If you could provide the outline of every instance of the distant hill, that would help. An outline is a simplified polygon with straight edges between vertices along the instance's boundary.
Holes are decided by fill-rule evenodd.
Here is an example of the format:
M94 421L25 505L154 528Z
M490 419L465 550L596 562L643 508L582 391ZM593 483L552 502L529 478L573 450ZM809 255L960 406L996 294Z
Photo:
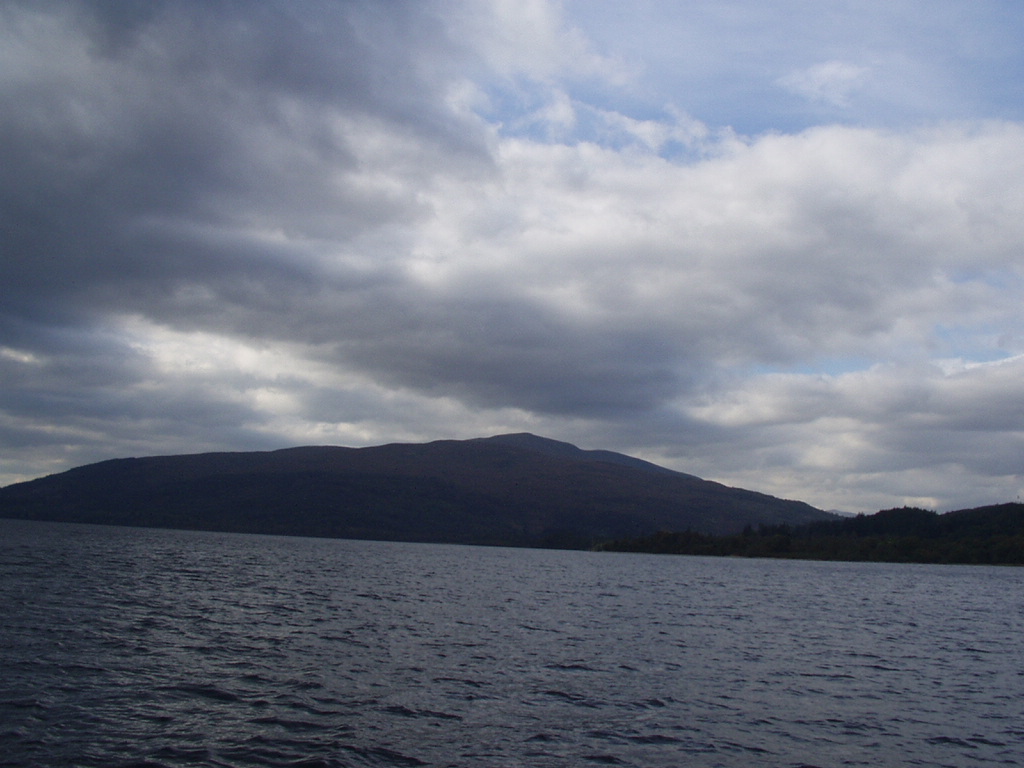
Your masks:
M906 507L829 521L817 521L797 526L777 525L748 529L738 534L715 536L685 530L663 531L647 536L604 543L599 547L604 550L674 554L788 558L832 560L930 563L1024 565L1024 503L1008 503L939 514L924 509Z
M740 532L745 526L794 525L835 518L805 504L711 482L618 453L587 450L527 433L458 441L445 440L421 444L392 444L369 448L301 447L268 452L218 453L110 460L0 489L0 517L75 522L328 537L527 546L583 547L607 539L642 536L661 530L690 530L719 535Z

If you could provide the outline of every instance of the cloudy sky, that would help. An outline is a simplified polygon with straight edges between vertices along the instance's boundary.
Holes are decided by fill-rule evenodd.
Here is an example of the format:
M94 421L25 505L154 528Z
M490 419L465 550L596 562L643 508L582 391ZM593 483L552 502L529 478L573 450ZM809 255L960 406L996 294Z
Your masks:
M869 511L910 503L944 510L1017 499L1024 488L1024 7L1018 0L636 0L280 0L6 1L0 14L0 485L112 457L328 444L356 446L524 431L637 455L693 474L834 509Z

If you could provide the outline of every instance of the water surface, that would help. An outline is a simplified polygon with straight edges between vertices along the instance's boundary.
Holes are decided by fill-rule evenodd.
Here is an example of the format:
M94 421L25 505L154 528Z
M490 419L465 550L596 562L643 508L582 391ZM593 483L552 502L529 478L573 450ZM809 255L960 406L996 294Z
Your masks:
M343 541L0 521L0 766L638 766L950 766L1017 765L1024 754L1024 568L747 560Z

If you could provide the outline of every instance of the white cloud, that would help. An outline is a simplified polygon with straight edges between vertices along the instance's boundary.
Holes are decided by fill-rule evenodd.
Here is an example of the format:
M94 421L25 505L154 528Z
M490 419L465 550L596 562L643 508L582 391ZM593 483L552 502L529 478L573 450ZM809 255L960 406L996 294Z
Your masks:
M441 8L455 39L462 40L486 65L489 74L513 79L523 77L542 82L550 82L563 77L599 77L618 81L623 75L615 61L598 53L580 31L567 22L558 3L541 0L494 0L487 3L443 2Z
M870 73L868 68L844 61L832 60L818 63L806 68L794 71L779 79L779 85L810 100L823 102L840 107L848 106L851 95L863 86Z
M785 475L771 486L781 492L802 484L799 496L816 504L864 511L906 503L925 504L945 509L1010 500L1020 491L1024 445L1024 412L1012 405L1019 402L1024 359L1019 356L994 362L956 367L932 365L882 365L842 375L775 374L746 379L731 390L717 391L688 411L692 418L736 434L744 448L732 462L723 450L704 460L708 466L731 467L721 475L739 483L778 470ZM752 472L751 458L764 464Z

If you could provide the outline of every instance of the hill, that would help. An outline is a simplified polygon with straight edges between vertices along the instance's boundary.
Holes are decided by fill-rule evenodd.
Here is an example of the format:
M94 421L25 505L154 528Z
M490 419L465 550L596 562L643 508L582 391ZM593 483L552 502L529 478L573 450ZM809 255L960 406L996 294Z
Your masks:
M808 505L715 483L611 451L590 451L527 433L466 440L444 440L423 444L392 444L368 448L300 447L267 452L217 453L110 460L0 489L0 517L59 521L348 538L484 544L582 547L613 538L642 536L666 529L686 529L724 536L752 525L795 525L834 518Z

